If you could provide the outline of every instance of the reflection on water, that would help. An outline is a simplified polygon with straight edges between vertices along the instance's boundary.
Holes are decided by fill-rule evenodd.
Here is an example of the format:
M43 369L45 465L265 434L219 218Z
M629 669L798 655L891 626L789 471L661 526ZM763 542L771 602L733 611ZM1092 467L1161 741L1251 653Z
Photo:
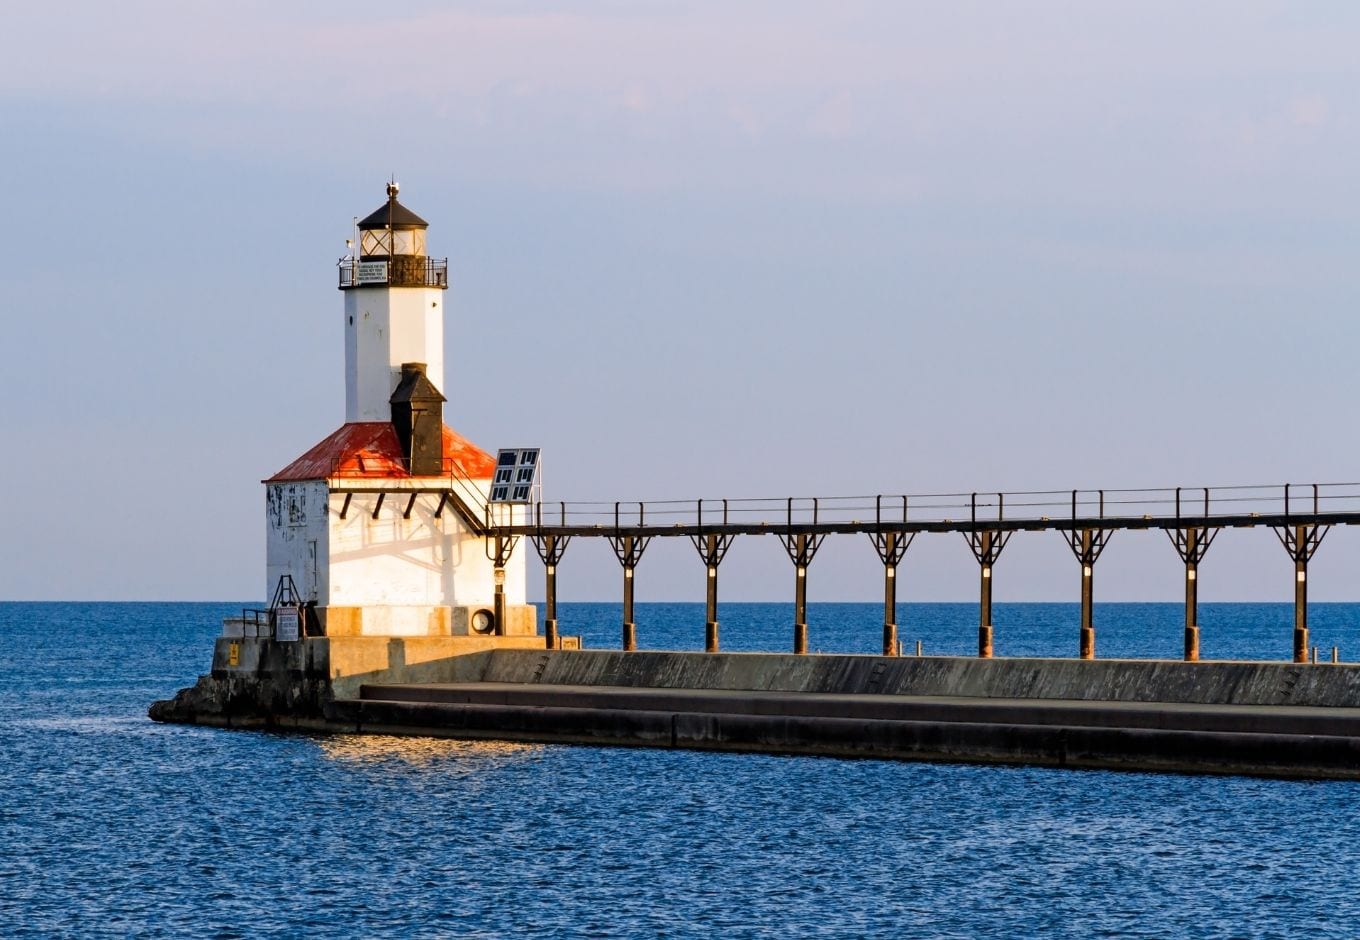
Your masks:
M346 734L313 738L324 756L336 762L362 765L398 762L412 766L426 766L437 763L458 762L466 765L464 769L479 769L498 768L540 756L544 745L509 742L465 740L387 735L358 735Z

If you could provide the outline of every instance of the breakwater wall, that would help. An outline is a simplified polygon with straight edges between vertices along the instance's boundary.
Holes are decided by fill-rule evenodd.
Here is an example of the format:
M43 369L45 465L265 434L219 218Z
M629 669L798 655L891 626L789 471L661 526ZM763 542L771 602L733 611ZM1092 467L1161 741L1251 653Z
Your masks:
M484 682L747 691L935 696L1223 705L1360 707L1360 665L1305 665L1265 662L1197 662L1133 660L1019 659L980 659L969 657L881 657L858 655L806 655L755 653L720 653L500 650L480 654L480 663L468 662L462 674Z
M1360 666L1253 662L1104 661L666 652L568 651L502 647L455 638L321 638L292 643L218 641L212 674L151 711L157 720L337 732L417 734L512 740L1197 772L1360 778Z

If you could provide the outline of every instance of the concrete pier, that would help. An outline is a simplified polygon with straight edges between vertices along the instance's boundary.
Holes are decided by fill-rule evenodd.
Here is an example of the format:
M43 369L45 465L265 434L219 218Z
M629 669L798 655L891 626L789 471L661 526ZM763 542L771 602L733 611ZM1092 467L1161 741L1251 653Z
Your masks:
M1360 778L1360 666L1286 663L1007 659L549 650L476 647L476 638L320 638L291 643L218 640L212 675L151 711L158 720L250 727L809 754L1301 777Z

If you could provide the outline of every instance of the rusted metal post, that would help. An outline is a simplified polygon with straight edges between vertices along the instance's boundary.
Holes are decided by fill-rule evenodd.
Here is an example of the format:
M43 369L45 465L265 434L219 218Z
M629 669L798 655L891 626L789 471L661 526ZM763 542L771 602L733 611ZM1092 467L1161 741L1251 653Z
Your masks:
M506 609L505 586L505 567L496 566L493 575L494 582L493 611L495 623L495 633L502 636L506 635Z
M1198 661L1200 657L1200 632L1198 624L1197 588L1198 580L1198 564L1202 561L1219 530L1215 528L1194 526L1187 526L1165 530L1185 565L1185 601L1184 660L1188 662ZM1209 519L1208 491L1205 490L1204 519ZM1180 496L1177 490L1177 519L1180 520Z
M795 615L793 649L794 654L805 654L807 650L807 627L806 604L807 566L801 559L805 556L807 544L807 534L796 535L797 549L800 559L795 561L796 578L795 583Z
M1309 558L1303 551L1295 554L1295 607L1293 641L1293 658L1295 663L1306 663L1309 638L1307 619L1307 570ZM1294 540L1296 545L1305 545L1307 541L1307 527L1303 525L1295 526Z
M1079 655L1082 660L1095 659L1095 631L1093 619L1093 574L1094 566L1108 541L1111 530L1084 528L1079 532L1074 529L1062 533L1074 555L1082 567ZM1073 490L1072 501L1074 522L1078 517L1078 492ZM1100 517L1104 516L1104 491L1099 491Z
M719 625L717 612L718 596L718 568L735 536L713 534L690 535L691 542L698 551L706 566L706 597L705 652L716 653L719 649ZM699 518L702 525L703 509L701 500L699 510ZM726 501L724 500L724 521L726 521Z
M1093 575L1094 559L1090 558L1094 534L1088 529L1081 532L1082 564L1080 658L1088 660L1095 658L1095 634L1093 620Z
M980 613L978 637L978 657L983 658L992 658L994 649L993 642L994 632L992 622L992 562L984 562L980 567ZM990 557L994 534L988 530L980 534L983 554Z
M506 536L498 534L486 540L486 550L488 559L492 561L494 585L493 604L493 630L495 635L502 636L506 634L506 614L507 608L504 590L505 569L519 540L519 536Z
M807 652L808 642L808 632L806 606L807 569L824 539L824 535L801 532L785 534L782 539L786 552L795 566L795 608L793 650L794 654L803 654ZM790 520L793 513L790 509Z
M900 656L896 618L897 594L897 568L916 534L890 531L869 534L884 565L884 609L882 647L884 656Z
M635 569L651 537L637 537L630 535L615 535L608 538L624 570L623 598L622 647L624 651L632 651L636 649L636 628L634 620L634 575Z
M1294 663L1306 663L1308 659L1307 590L1307 574L1308 564L1331 526L1314 523L1277 527L1275 533L1295 563L1295 605L1292 656ZM1316 493L1314 511L1316 515ZM1286 501L1286 514L1289 505Z
M710 563L707 567L705 640L705 652L714 653L719 650L719 625L717 615L717 589L718 565ZM716 537L710 536L710 542Z
M1191 528L1186 531L1186 541L1188 552L1185 564L1185 619L1184 642L1184 660L1188 662L1198 661L1200 657L1199 628L1197 622L1197 563L1196 559L1199 546L1199 529Z
M556 564L546 564L545 569L545 648L550 649L556 649L558 645L556 605L557 600L556 591Z
M895 620L896 602L896 565L885 565L884 624L883 622L882 649L884 656L895 656L897 652L897 628Z
M555 649L559 647L557 612L557 568L571 537L539 533L532 536L533 543L544 565L545 573L545 611L544 628L546 649Z
M623 568L623 602L622 647L624 651L634 651L636 647L636 627L634 617L634 579L635 565L625 561ZM626 554L631 555L633 548L633 537L627 536L623 538Z
M990 659L993 655L992 600L993 594L993 568L1013 531L987 528L970 530L964 534L974 555L980 566L980 591L978 641L978 657Z

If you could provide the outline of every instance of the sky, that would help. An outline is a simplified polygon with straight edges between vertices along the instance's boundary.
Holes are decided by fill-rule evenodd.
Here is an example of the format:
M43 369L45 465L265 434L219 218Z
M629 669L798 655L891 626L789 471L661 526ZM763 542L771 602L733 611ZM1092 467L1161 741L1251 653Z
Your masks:
M135 1L6 5L0 40L0 178L5 185L0 406L8 455L1 464L0 599L260 599L263 591L264 479L343 422L342 300L334 267L353 219L378 207L394 174L404 203L429 221L430 253L449 258L446 421L484 448L541 445L546 499L674 499L1353 481L1360 477L1357 302L1360 298L1360 5L1347 2L682 2L193 4ZM1267 528L1224 532L1201 567L1201 600L1292 600L1292 565ZM1174 600L1182 594L1180 561L1160 533L1116 533L1095 571L1097 600ZM1076 600L1080 570L1058 534L1020 533L997 562L996 601ZM919 537L901 568L901 600L974 600L978 566L958 535ZM878 600L883 570L865 537L830 538L809 571L811 601ZM774 538L737 541L721 569L724 600L789 600L794 570ZM688 541L657 540L638 567L638 600L703 600L704 569ZM616 600L621 571L603 541L573 543L558 573L562 599ZM1359 601L1360 528L1333 531L1313 561L1312 597Z

